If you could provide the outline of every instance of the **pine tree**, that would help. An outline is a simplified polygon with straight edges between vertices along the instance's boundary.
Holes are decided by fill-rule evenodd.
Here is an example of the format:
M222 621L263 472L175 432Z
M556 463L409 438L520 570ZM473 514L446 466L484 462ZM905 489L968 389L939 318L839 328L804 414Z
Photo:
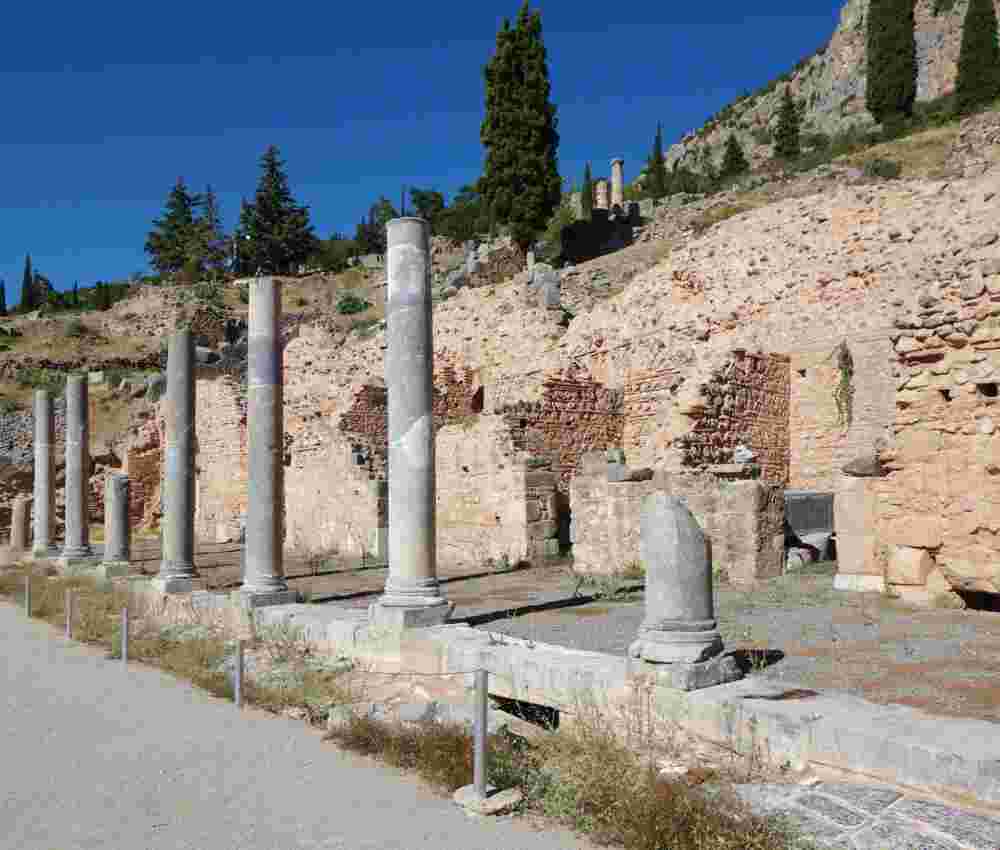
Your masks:
M917 63L914 30L914 0L870 0L867 30L867 64L866 107L879 123L896 123L903 117L911 117L916 96Z
M724 179L731 178L746 173L749 169L749 164L735 134L730 134L727 140L719 177Z
M1000 97L1000 44L998 40L998 26L995 8L992 0L970 0L963 26L955 93L955 111L961 115L968 114Z
M797 106L791 94L790 87L786 85L780 109L777 129L775 135L774 154L775 158L789 160L797 158L800 153L800 117Z
M484 170L478 188L495 223L508 226L515 241L524 251L537 233L543 229L561 202L562 184L557 165L558 132L555 106L550 101L551 90L546 50L542 35L541 13L530 9L525 0L513 29L506 18L497 34L495 52L484 68L486 87L486 114L481 127L481 140L486 152Z
M197 251L202 265L208 270L219 273L223 268L227 258L226 237L222 228L220 207L212 187L208 184L202 201L203 213L196 221L197 245Z
M253 203L246 204L241 213L240 229L250 240L244 240L245 255L252 268L274 273L291 272L297 265L306 261L313 252L316 240L309 218L309 207L296 204L290 190L278 148L272 145L268 147L260 161L261 174Z
M6 300L6 296L5 281L0 280L0 316L7 316L8 312Z
M588 162L585 166L582 189L581 187L581 210L583 219L588 221L592 217L594 197L594 188L590 163Z
M667 193L668 178L663 150L662 131L662 125L658 122L652 151L647 163L646 179L644 188L646 196L655 200L664 197Z
M163 215L153 221L153 229L147 236L145 251L150 257L151 264L160 274L169 275L176 274L187 266L192 259L197 259L198 243L196 212L202 200L199 196L189 192L182 177L177 182L168 197Z
M26 257L24 270L22 280L21 298L19 308L21 312L26 313L32 311L35 307L34 274L33 275L30 253Z
M80 306L78 286L78 281L75 281L72 294L72 300L71 302L73 307L78 307Z

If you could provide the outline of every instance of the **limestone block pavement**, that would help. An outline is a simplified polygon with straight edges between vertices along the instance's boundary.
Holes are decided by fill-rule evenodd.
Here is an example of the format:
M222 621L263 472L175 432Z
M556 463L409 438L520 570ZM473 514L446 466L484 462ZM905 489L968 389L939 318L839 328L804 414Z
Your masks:
M803 831L820 847L842 850L992 850L1000 847L1000 820L966 811L937 802L904 796L900 791L886 786L823 782L812 786L765 784L736 786L735 791L757 813L784 817Z
M4 824L2 846L27 850L102 848L253 850L335 848L461 848L549 850L592 846L562 829L537 832L514 820L473 820L449 800L394 770L340 751L302 723L250 710L243 712L157 670L105 659L100 650L66 641L45 623L26 620L15 607L0 603L0 691L0 745L4 768L0 773L0 823Z

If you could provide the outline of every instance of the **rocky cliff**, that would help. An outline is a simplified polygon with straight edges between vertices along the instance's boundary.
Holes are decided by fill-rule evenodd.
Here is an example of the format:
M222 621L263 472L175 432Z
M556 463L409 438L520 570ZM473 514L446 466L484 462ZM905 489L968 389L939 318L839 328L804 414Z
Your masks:
M780 101L786 81L803 106L803 132L832 135L852 125L871 125L874 121L865 108L867 15L870 0L848 0L842 10L839 23L826 46L798 64L793 71L765 87L765 91L740 99L726 107L699 129L686 135L666 153L668 167L679 161L697 171L708 157L718 166L721 162L725 142L730 134L735 134L755 165L771 156L771 145L761 141L775 128ZM918 65L917 101L932 100L951 93L956 79L962 27L969 0L916 0L915 35ZM999 12L1000 0L995 0Z

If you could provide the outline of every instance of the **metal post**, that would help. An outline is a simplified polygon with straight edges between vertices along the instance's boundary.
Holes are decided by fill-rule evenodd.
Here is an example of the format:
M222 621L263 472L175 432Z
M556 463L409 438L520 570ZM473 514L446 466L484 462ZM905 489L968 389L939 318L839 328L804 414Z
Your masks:
M488 670L480 669L475 672L476 690L475 722L474 735L474 779L473 783L475 794L481 799L486 799L487 751L486 747L487 729L487 708Z
M25 576L25 615L30 618L31 614L31 596L30 573Z
M234 701L238 709L241 709L243 704L243 684L244 662L244 643L242 639L237 640L235 664L234 679Z
M67 589L65 592L65 613L66 617L65 624L65 635L66 639L72 639L72 619L73 597L73 593L71 589Z
M128 615L128 611L127 607L123 607L121 613L121 658L123 667L127 667L128 655L128 634L129 628Z

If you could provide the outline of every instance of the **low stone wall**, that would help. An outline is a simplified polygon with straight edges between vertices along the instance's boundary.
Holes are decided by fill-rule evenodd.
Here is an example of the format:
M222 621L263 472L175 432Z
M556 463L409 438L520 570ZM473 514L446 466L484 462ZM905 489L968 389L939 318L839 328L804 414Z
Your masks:
M726 572L733 583L745 584L782 574L784 559L784 512L783 489L753 480L726 481L708 473L672 473L658 471L645 481L608 481L608 461L596 452L586 458L583 472L573 479L570 490L575 568L584 573L608 573L640 560L640 517L643 497L653 492L664 491L684 499L711 542L714 567Z

